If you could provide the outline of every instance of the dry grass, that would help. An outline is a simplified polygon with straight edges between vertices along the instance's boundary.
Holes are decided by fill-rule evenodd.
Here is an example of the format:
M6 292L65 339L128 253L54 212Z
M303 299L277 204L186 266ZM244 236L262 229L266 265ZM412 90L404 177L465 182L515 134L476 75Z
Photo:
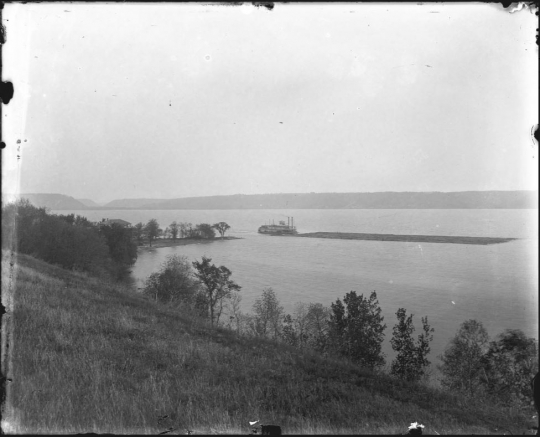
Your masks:
M12 363L9 374L8 394L2 427L7 433L157 433L173 427L173 434L183 434L187 429L206 434L245 434L249 432L248 420L279 424L287 434L394 434L403 432L411 422L418 421L426 425L425 434L452 434L521 433L527 428L526 415L518 410L502 409L484 402L464 400L424 386L409 384L359 369L346 362L323 358L266 340L242 338L225 329L211 329L200 320L160 306L117 285L109 284L82 274L69 272L21 254L14 272L17 284L9 294L9 282L2 282L3 295L11 294L15 302L10 322L13 338L10 345ZM9 255L4 252L3 273L10 272Z

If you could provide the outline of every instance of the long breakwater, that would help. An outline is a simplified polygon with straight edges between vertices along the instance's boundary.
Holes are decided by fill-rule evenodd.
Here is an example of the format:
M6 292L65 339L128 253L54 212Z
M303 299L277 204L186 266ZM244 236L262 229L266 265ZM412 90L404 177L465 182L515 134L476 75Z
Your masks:
M313 232L294 235L297 237L316 238L338 239L357 240L390 241L424 243L438 243L465 244L484 245L497 244L516 240L516 238L473 237L459 236L444 236L422 235L408 235L357 233L325 232Z

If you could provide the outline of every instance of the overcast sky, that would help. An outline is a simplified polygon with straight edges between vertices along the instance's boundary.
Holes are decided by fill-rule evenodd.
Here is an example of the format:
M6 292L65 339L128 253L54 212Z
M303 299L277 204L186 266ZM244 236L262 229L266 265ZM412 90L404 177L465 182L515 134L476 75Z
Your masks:
M117 198L167 198L246 193L508 190L538 189L538 149L530 133L538 118L538 54L535 42L537 17L526 9L512 14L497 4L277 4L272 11L247 4L238 7L194 4L83 4L7 4L4 8L4 23L7 28L3 79L14 82L15 97L4 109L3 191L57 193L104 202Z

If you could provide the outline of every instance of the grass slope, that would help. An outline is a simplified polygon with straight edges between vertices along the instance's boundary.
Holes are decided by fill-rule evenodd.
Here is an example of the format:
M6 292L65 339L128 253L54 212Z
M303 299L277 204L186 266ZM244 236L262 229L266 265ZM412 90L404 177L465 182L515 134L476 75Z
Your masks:
M162 307L128 290L79 273L69 272L21 254L10 266L10 255L4 251L2 264L3 298L9 316L3 330L10 353L3 356L3 365L9 379L2 426L6 433L158 433L174 427L172 434L183 434L189 429L205 434L248 433L248 420L279 424L286 434L347 434L402 433L414 420L426 425L425 434L520 433L527 429L526 415L516 410L497 408L488 402L468 401L430 388L412 385L361 370L345 362L323 358L269 341L241 338L226 329L212 330L199 320Z

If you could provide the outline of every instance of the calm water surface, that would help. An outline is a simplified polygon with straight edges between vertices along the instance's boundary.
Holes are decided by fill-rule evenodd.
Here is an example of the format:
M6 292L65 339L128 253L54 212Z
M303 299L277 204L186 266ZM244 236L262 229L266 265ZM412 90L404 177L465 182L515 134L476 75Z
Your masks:
M352 289L367 296L375 289L387 324L385 352L392 356L389 341L396 320L395 313L401 306L414 315L415 326L420 329L420 317L427 315L435 333L431 356L434 362L464 320L473 319L481 320L492 337L507 328L523 329L527 335L538 338L538 210L223 210L173 211L119 210L115 211L57 211L63 214L74 212L95 221L104 218L121 218L134 224L156 218L163 229L175 220L196 223L226 221L231 227L227 234L243 239L156 249L141 252L132 273L139 287L148 275L157 270L168 255L181 254L193 260L206 256L211 257L214 263L227 266L233 273L232 277L242 288L242 309L248 312L265 287L272 287L287 311L292 311L295 302L317 302L328 305ZM465 236L514 237L520 240L488 246L433 243L415 243L318 239L267 236L256 233L259 226L270 221L287 220L286 216L294 216L299 232L326 231Z

